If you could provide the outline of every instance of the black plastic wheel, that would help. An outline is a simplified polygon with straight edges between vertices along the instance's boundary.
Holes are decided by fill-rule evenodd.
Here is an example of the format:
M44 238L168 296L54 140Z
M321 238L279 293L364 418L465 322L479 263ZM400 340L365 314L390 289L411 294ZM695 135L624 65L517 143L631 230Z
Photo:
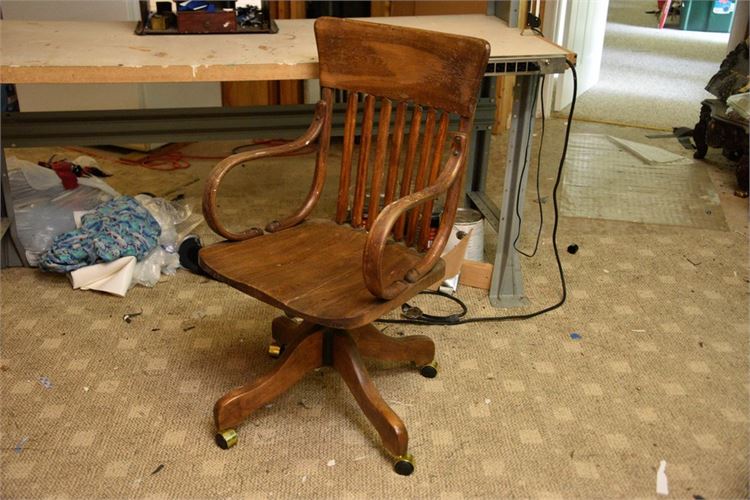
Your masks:
M227 429L220 432L215 433L215 441L218 446L223 449L226 450L232 447L237 444L238 438L236 431L233 429Z
M419 371L421 375L427 378L435 378L437 375L437 367L432 364L427 364L429 365L422 366Z
M215 441L218 446L222 449L226 450L229 449L229 445L224 437L221 433L216 433L215 437Z
M411 462L406 460L400 459L394 465L394 471L400 475L407 476L412 474L414 470L414 466Z

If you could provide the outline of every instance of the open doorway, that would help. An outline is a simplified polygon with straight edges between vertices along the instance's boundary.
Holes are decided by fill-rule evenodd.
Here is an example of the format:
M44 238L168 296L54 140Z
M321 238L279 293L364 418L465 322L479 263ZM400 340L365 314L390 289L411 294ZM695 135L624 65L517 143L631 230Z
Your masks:
M582 120L668 130L680 126L692 127L697 120L701 101L711 96L703 88L717 70L727 51L729 33L694 31L680 29L679 19L668 19L664 29L659 29L658 6L657 0L604 0L596 2L566 2L558 0L558 9L576 7L566 13L556 12L565 23L553 28L561 43L579 52L579 97L576 108L576 119ZM554 86L554 110L563 112L569 104L572 94L569 74Z

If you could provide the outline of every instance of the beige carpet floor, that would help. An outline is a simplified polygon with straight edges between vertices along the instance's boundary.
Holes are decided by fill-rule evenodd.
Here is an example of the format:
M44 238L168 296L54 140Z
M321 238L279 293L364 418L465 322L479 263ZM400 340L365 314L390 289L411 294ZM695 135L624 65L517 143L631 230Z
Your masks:
M270 369L274 363L265 353L275 310L228 287L181 270L151 289L136 287L124 298L72 290L66 278L28 269L4 269L0 275L2 336L0 347L0 495L4 498L501 498L654 498L658 463L664 459L672 498L747 498L750 444L747 200L732 197L732 172L717 164L705 164L722 202L727 229L721 230L563 217L559 236L569 295L565 306L531 320L481 323L450 327L387 326L386 334L428 334L436 341L440 371L436 379L423 379L412 367L378 363L367 364L385 399L406 422L417 469L410 478L395 475L374 431L335 372L325 369L312 374L239 428L239 445L225 452L213 444L212 405L224 392ZM289 181L271 182L269 174L292 175L283 160L249 175L255 187L232 185L225 208L235 218L247 207L285 208L287 198L277 196ZM539 258L522 262L530 312L559 299L559 284L550 249L547 224ZM492 309L485 291L464 287L457 295L469 305L469 316L502 315L521 311ZM549 186L559 146L550 138L543 190ZM183 174L176 183L196 206L201 183L185 184ZM231 144L191 145L186 151L223 154ZM414 302L433 313L447 308L435 299L420 298ZM203 179L211 162L196 162L185 172ZM525 217L532 221L536 210L529 188ZM551 121L548 133L559 140L562 123ZM601 132L631 138L636 132L606 130ZM522 244L530 241L535 226L527 224ZM574 256L563 249L574 242L581 248ZM128 324L122 317L127 313L141 313ZM198 231L206 241L212 241L205 226ZM586 124L581 132L599 132ZM125 192L139 191L134 182ZM551 216L549 199L543 209ZM166 183L168 173L157 174Z
M693 127L698 120L701 100L714 97L703 89L717 70L727 51L728 34L684 31L670 25L659 31L656 17L645 12L658 8L655 0L610 0L599 83L580 96L576 108L576 119L609 122L628 125L670 130L674 127Z

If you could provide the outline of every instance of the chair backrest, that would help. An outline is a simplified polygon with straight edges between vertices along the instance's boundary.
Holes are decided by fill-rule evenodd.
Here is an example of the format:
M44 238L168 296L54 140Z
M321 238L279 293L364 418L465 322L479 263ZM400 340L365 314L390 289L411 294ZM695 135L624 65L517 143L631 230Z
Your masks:
M340 178L335 220L340 224L348 221L353 227L369 229L382 207L434 183L438 176L448 150L448 135L452 129L469 134L481 81L489 55L489 45L485 40L422 30L336 18L319 18L315 23L315 34L318 48L322 96L331 110L336 90L344 90L346 108ZM407 213L394 225L393 238L422 251L427 248L433 207L432 201ZM447 195L441 224L453 224L463 178L463 170ZM321 136L318 162L325 162L330 140L331 112Z

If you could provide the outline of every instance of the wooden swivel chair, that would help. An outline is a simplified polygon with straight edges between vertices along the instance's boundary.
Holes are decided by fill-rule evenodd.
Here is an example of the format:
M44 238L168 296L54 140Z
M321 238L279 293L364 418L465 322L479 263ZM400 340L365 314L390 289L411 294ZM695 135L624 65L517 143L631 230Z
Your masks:
M364 413L377 430L400 475L413 472L413 459L407 452L408 439L405 425L377 392L361 357L416 363L424 376L435 376L434 343L424 335L395 338L384 335L371 323L443 277L444 263L440 257L450 233L462 190L467 144L479 88L489 55L488 42L473 38L350 20L321 18L314 22L320 68L321 96L311 125L303 136L287 144L233 155L216 164L205 187L202 210L211 229L228 240L200 250L200 266L215 278L286 312L272 322L273 346L280 357L272 372L224 395L214 406L218 445L227 448L237 442L235 428L255 410L269 403L314 369L330 365L342 376ZM318 141L312 188L295 214L261 228L232 232L217 219L217 193L223 178L232 168L249 161L298 150ZM342 157L335 220L307 219L321 196L329 157L334 99L337 93L346 99ZM438 197L444 204L437 231L429 245L433 205Z

